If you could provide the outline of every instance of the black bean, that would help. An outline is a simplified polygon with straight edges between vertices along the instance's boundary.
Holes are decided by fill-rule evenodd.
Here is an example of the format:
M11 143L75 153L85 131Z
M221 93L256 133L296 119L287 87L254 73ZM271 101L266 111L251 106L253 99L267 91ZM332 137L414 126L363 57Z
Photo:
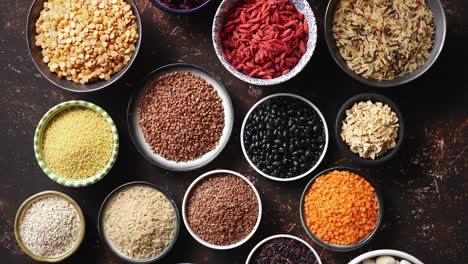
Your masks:
M267 174L277 177L293 177L304 173L316 163L323 151L325 140L323 122L313 108L299 99L281 96L273 98L262 103L257 108L253 110L245 126L243 140L247 151L247 155L253 160L253 156L257 157L253 163L261 170Z

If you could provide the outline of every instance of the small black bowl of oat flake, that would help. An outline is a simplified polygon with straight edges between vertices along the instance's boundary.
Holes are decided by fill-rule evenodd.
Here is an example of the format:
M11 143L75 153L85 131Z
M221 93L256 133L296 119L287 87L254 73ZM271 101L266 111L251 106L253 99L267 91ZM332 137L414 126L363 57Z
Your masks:
M267 178L278 181L293 181L304 177L316 169L323 159L327 150L329 139L326 121L319 109L308 100L297 95L285 93L280 93L265 97L254 105L247 114L243 122L241 130L241 146L245 157L249 163L258 173Z
M340 149L346 156L361 164L370 166L382 164L395 157L403 142L404 136L404 127L403 116L397 105L391 100L383 95L372 93L363 93L355 96L346 101L339 110L335 124L335 138Z

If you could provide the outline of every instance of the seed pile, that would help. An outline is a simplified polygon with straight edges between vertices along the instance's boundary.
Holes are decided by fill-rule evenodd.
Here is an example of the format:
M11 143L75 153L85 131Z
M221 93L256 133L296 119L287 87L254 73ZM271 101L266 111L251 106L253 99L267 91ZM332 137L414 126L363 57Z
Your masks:
M244 0L238 2L237 6L227 17L226 22L220 35L221 42L227 59L233 67L247 75L258 78L269 79L281 76L287 73L294 68L306 51L309 31L307 22L304 17L289 0Z
M138 106L139 118L139 123L146 141L154 152L166 159L178 162L184 162L197 159L215 148L218 144L224 128L224 110L221 99L215 89L204 79L189 72L173 72L165 75L153 81L151 87L147 88Z
M53 172L62 177L69 179L84 179L95 175L102 169L103 169L111 157L113 145L113 137L111 128L105 119L97 113L89 109L80 107L73 107L62 112L53 118L47 126L43 135L42 144L43 154L45 163L50 167Z
M192 9L201 5L207 1L208 0L161 0L161 3L171 8L180 9L185 9L187 10Z
M380 256L374 259L368 259L364 260L361 264L412 264L412 263L408 261L403 259L400 261L396 260L394 257L390 256Z
M176 225L176 212L172 204L164 194L154 188L147 186L131 186L115 194L111 199L107 205L104 212L103 222L104 234L115 247L124 255L132 259L142 259L151 258L160 254L165 251L174 238Z
M341 245L351 245L356 243L368 235L375 229L377 220L379 207L374 189L365 179L356 174L346 171L339 171L335 170L328 173L317 178L305 196L304 205L305 220L312 233L326 243Z
M333 36L341 56L345 59L349 67L356 73L368 79L383 80L391 80L397 77L413 72L425 63L432 49L435 31L432 12L428 7L425 0L341 0L337 6L333 22Z
M255 108L249 117L245 124L243 140L246 151L249 158L255 165L259 169L265 173L272 176L282 178L288 178L298 176L306 172L316 164L323 152L325 143L325 136L324 125L319 115L310 105L299 99L287 96L278 96L265 101Z
M384 154L389 150L396 146L396 139L398 135L399 121L396 115L389 106L379 102L374 103L370 101L355 103L351 109L346 110L346 117L342 122L342 126L340 135L344 142L348 144L354 153L358 153L360 157L374 159Z
M78 213L74 206L64 198L54 195L50 195L35 201L24 211L19 223L19 236L26 247L33 253L38 256L49 257L58 257L66 253L75 246L79 239L81 231L81 225Z
M123 0L49 0L44 2L44 7L36 23L36 38L35 45L42 48L43 62L47 64L51 72L56 72L60 78L65 78L74 82L83 84L100 79L108 80L111 75L121 70L130 59L135 49L135 44L138 38L136 19L129 4Z
M250 234L256 224L259 212L259 203L253 190L242 178L228 174L218 174L204 179L195 186L188 199L186 209L187 219L192 230L201 238L209 243L222 246L231 245L240 241Z
M297 240L289 238L277 238L268 241L264 244L258 248L251 261L250 264L287 264L291 263L298 264L312 264L317 263L314 255L312 251L305 245L301 242Z

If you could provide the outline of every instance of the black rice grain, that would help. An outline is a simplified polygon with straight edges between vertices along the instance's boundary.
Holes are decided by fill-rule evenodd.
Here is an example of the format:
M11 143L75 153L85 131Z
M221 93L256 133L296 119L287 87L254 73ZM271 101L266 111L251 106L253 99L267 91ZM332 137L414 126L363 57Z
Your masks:
M278 96L265 101L255 108L249 117L245 126L243 139L245 148L248 156L258 169L270 176L281 178L289 178L301 175L306 172L316 164L323 152L325 144L325 132L322 120L316 111L308 104L300 99L288 96Z
M316 258L312 251L305 245L301 242L297 240L289 238L277 238L268 241L257 249L253 256L253 257L249 264L312 264L316 263Z

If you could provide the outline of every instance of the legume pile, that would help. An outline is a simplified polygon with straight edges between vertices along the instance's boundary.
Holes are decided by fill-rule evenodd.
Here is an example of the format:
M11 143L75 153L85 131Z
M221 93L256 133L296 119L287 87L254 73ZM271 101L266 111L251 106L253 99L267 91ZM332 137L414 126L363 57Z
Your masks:
M318 177L307 192L304 202L305 221L313 234L326 243L341 245L351 245L356 243L371 233L376 227L379 207L375 191L368 181L356 174L348 171L341 171L335 170Z
M200 181L192 190L187 201L186 209L187 219L192 230L201 238L209 243L222 246L231 245L240 241L250 234L254 227L257 221L259 212L259 203L254 192L248 183L241 178L234 175L226 174L216 174L208 177Z
M323 122L318 114L312 107L302 100L293 97L285 96L278 96L267 100L256 107L251 113L245 125L243 140L246 152L249 158L255 165L259 169L268 175L281 178L288 178L298 176L306 172L316 164L323 152L325 144L325 134Z
M104 233L107 239L124 255L132 259L144 259L151 258L160 254L165 251L174 238L176 225L176 212L172 204L164 194L152 187L135 185L128 187L114 194L106 206L104 212L103 223Z
M269 79L278 77L287 73L295 67L307 49L308 34L309 28L303 14L296 9L293 3L288 0L244 0L238 2L237 6L227 17L226 22L220 35L221 42L227 59L233 67L247 75L258 78Z
M287 238L276 238L266 242L256 250L249 264L312 264L317 263L314 255L312 251L305 245L299 241L295 239Z
M33 253L38 256L47 257L58 257L63 255L73 248L79 239L81 231L81 224L78 213L74 206L65 199L56 195L51 195L39 199L33 202L29 207L25 209L19 222L19 234L25 246Z
M65 78L74 82L83 84L100 79L108 80L115 73L121 70L130 60L135 48L135 44L138 38L136 18L129 4L123 0L49 0L44 2L44 8L36 22L36 40L35 45L42 48L43 62L47 64L51 72L56 72L60 78Z
M60 113L51 120L45 129L42 141L43 156L46 163L54 173L64 178L71 179L84 179L95 175L106 166L111 157L113 145L113 137L111 127L104 118L92 110L80 107L73 107Z
M215 148L218 144L224 128L224 110L221 99L214 87L201 77L189 72L173 72L162 76L153 81L146 90L138 106L139 123L146 141L154 152L166 159L178 162L185 162L197 159Z

